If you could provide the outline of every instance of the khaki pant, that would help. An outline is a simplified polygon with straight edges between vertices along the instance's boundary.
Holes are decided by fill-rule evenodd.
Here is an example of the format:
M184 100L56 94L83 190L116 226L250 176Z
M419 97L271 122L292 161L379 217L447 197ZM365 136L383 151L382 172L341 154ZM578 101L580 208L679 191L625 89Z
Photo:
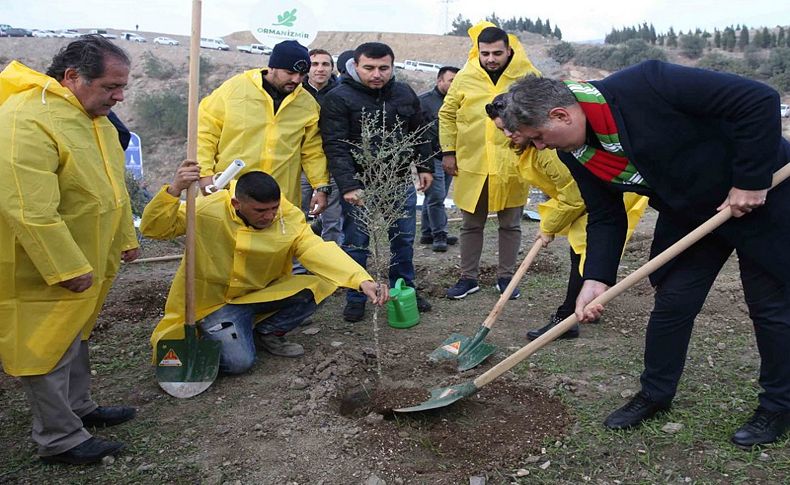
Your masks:
M43 375L20 377L28 398L33 416L32 439L38 446L38 455L49 456L64 452L88 440L91 436L82 425L81 417L87 415L99 406L91 399L90 388L91 379L87 341L81 341L79 334L52 371Z
M482 189L474 214L462 210L462 227L460 233L461 277L468 279L478 279L479 273L479 264L483 246L484 230L488 213L488 183L487 180ZM506 208L497 212L499 227L498 233L499 261L497 274L498 278L510 278L514 275L521 239L521 228L520 223L523 211L523 206Z

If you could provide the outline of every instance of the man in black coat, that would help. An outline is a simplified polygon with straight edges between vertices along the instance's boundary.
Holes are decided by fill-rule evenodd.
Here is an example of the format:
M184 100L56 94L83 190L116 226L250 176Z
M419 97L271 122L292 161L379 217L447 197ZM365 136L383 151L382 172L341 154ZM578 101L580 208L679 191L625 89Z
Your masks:
M419 99L421 104L424 124L431 123L428 133L432 145L431 150L433 154L434 178L430 188L426 190L421 213L421 244L432 244L432 251L445 252L448 246L456 244L459 239L455 236L449 236L447 232L447 217L444 202L453 178L445 173L442 165L441 148L439 141L438 113L455 76L460 69L452 66L443 66L438 71L436 84L433 89L420 95Z
M527 78L510 88L514 96L508 112L509 124L540 149L554 147L577 181L589 213L587 232L588 251L583 274L585 281L577 301L576 314L582 322L599 318L603 306L588 304L614 283L627 223L621 196L625 190L650 196L650 204L659 211L650 257L655 256L720 210L730 209L735 217L650 276L656 290L654 307L647 328L641 391L627 404L610 415L603 424L612 429L630 428L670 407L683 369L693 324L717 275L733 251L737 251L743 286L761 358L759 405L751 419L734 433L732 441L743 448L775 441L790 428L790 293L790 255L787 250L790 239L790 181L769 190L773 173L790 161L790 144L781 137L778 94L766 85L733 75L649 61L621 71L602 80L586 83Z
M362 183L355 175L363 169L353 160L351 143L360 143L363 111L370 114L384 112L386 126L394 127L400 122L402 131L411 133L420 129L422 122L419 98L407 84L396 81L393 77L394 52L385 44L373 42L362 44L355 49L353 67L341 76L340 84L329 92L323 100L319 124L331 174L338 186L343 210L343 248L361 266L366 267L369 237L359 229L354 207L362 205ZM392 260L389 277L391 287L398 278L403 278L408 286L414 287L413 243L416 230L416 194L414 185L409 184L404 209L406 214L390 232ZM349 290L343 316L346 321L355 322L364 319L365 294ZM432 181L432 168L421 164L417 168L420 190L428 189ZM430 154L428 142L419 146L419 159L429 161ZM417 294L418 309L422 312L429 311L432 306Z

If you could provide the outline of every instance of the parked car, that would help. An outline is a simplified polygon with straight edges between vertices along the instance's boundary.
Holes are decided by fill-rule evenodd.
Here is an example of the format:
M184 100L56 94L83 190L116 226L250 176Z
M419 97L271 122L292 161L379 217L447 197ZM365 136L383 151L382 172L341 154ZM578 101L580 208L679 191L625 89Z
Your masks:
M157 37L153 39L153 43L163 45L180 45L179 41L172 39L168 37Z
M438 73L438 72L442 66L441 64L430 63L426 62L410 60L404 60L404 69L407 70Z
M38 30L34 29L32 32L33 37L45 38L49 38L56 37L56 35L54 31L50 30Z
M237 46L237 49L242 52L253 54L264 55L270 55L272 52L272 48L262 44L251 44L249 45L243 45Z
M790 105L786 104L780 104L780 113L781 117L790 117Z
M107 32L107 30L101 29L93 29L89 31L89 34L97 34L102 36L108 39L115 39L118 37L115 35Z
M224 41L222 38L200 38L200 47L203 48L228 51L230 48Z
M148 41L147 40L146 38L135 33L126 32L122 32L120 37L128 41L140 43L144 43Z
M5 31L8 37L32 37L32 32L29 30L21 28L17 28L11 27Z
M67 29L65 29L60 31L56 32L56 37L63 38L76 38L82 36L83 34L75 30Z

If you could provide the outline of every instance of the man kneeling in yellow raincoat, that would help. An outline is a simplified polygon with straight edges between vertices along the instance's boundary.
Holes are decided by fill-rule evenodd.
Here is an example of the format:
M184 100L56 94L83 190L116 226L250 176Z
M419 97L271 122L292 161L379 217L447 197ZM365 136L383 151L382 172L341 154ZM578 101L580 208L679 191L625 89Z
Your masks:
M234 187L198 199L196 210L196 316L202 337L221 342L220 371L227 374L238 374L246 371L255 363L256 345L272 354L285 357L297 357L304 354L303 346L286 340L284 335L298 326L314 313L318 304L339 286L360 289L374 304L383 305L388 298L387 287L375 284L372 277L333 242L326 242L314 234L300 209L286 200L274 178L262 171L251 171L241 176ZM164 186L147 206L143 214L141 230L145 236L158 239L170 239L184 234L186 229L185 205L178 198L182 191L199 179L200 170L196 162L186 161L179 167L172 184ZM173 282L167 299L164 318L158 324L151 338L154 350L160 339L183 339L184 309L184 266L183 261ZM292 258L298 259L313 275L292 275Z

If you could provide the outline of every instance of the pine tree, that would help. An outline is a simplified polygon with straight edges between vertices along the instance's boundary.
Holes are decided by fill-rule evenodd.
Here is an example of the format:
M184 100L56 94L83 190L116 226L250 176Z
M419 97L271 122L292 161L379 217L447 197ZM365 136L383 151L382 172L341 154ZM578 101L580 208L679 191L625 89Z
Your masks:
M721 48L722 46L722 38L721 33L718 29L714 29L714 44L716 48Z
M668 32L667 35L667 39L666 43L667 47L674 48L678 47L677 46L677 36L674 31L673 27L670 27Z
M738 46L740 50L744 51L749 44L749 31L748 27L744 25L740 31L740 35L738 41Z
M562 33L558 26L555 25L553 35L557 40L562 40Z

